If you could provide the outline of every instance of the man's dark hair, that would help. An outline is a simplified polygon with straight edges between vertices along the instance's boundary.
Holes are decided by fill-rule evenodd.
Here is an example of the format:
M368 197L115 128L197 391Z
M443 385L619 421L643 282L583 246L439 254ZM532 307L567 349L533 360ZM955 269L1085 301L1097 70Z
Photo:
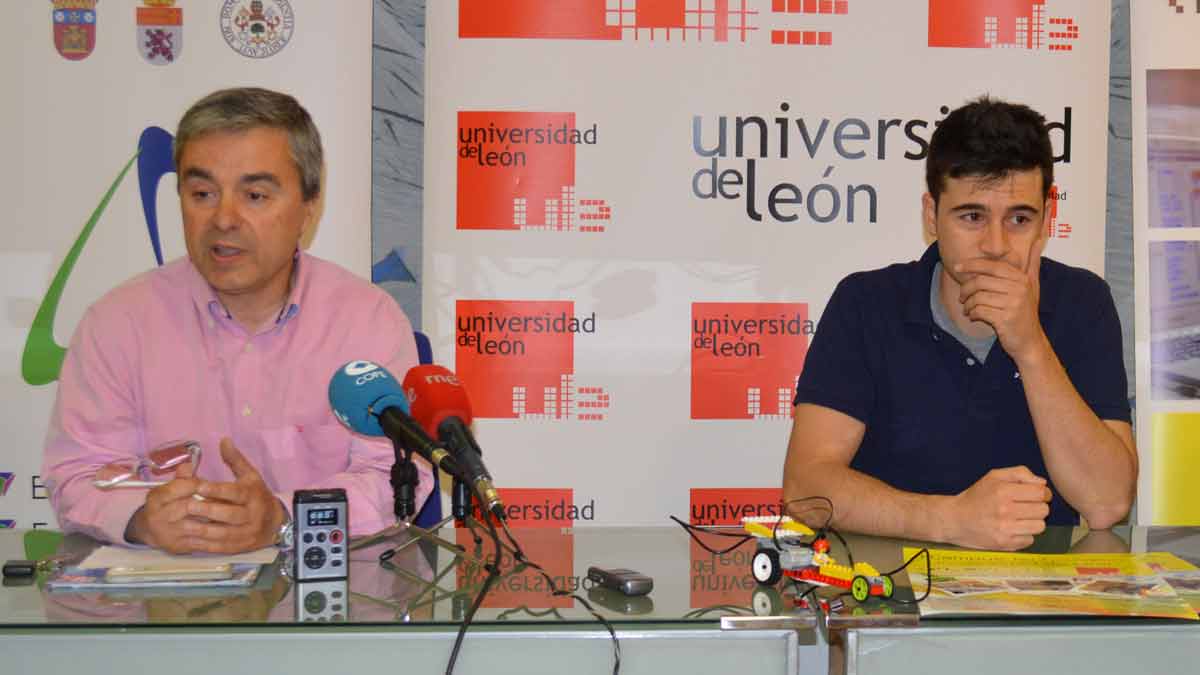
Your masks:
M1038 168L1042 172L1044 196L1048 196L1053 182L1053 153L1045 118L1028 106L1006 102L984 96L951 112L941 122L932 136L925 168L927 188L936 205L946 178L979 177L986 179L1000 179L1012 172Z

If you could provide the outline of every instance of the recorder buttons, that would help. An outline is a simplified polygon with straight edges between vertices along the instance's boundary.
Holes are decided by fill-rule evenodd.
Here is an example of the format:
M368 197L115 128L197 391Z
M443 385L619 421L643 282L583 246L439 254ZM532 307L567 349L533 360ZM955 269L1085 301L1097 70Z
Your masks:
M311 569L319 569L324 566L327 557L325 552L322 548L316 547L309 547L304 554L304 562L307 567Z

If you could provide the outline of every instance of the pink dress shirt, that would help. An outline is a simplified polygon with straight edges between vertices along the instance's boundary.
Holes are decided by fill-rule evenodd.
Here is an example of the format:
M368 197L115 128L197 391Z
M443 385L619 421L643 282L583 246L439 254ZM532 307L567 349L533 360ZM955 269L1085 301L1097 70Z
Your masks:
M214 292L185 256L121 284L90 307L78 326L65 359L47 435L42 471L61 529L82 532L105 541L123 543L127 521L144 502L146 489L99 490L90 483L97 469L111 463L135 464L146 452L172 440L195 440L204 450L197 475L208 480L229 481L234 477L219 455L219 439L228 435L289 510L295 489L342 487L348 493L351 534L367 535L395 523L388 479L394 453L388 440L355 435L337 422L328 403L328 384L335 370L349 361L363 359L384 364L398 379L418 361L411 323L387 293L336 265L300 252L289 298L275 322L251 335L227 314ZM432 489L430 465L418 460L421 482L416 494L419 507Z

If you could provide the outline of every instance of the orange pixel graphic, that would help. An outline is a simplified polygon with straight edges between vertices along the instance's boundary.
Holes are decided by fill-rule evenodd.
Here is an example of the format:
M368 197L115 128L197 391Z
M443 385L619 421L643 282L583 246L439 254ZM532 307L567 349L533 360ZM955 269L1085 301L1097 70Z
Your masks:
M981 48L999 48L1069 52L1080 35L1080 28L1071 17L1047 17L1046 0L929 0L929 22L928 47Z
M459 37L465 38L554 39L707 42L746 42L757 29L750 22L759 12L751 8L752 0L461 0L459 10Z
M723 43L731 42L748 43L760 29L753 22L767 10L775 20L792 15L845 15L849 13L849 0L459 0L459 38L605 40ZM833 32L775 25L764 33L772 45L828 46L832 44Z
M603 412L609 408L609 394L601 387L583 387L576 389L574 385L574 374L559 374L559 386L544 386L542 390L542 404L541 411L537 412L528 405L527 386L515 384L512 388L512 416L525 420L549 421L575 419L581 421L602 421L605 417ZM578 412L581 408L586 412Z

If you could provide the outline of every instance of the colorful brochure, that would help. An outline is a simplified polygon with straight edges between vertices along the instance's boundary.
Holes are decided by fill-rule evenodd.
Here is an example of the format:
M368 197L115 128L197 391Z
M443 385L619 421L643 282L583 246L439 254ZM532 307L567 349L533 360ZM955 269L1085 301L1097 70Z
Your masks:
M1200 569L1172 554L1166 552L1110 554L1033 554L931 549L932 590L919 606L921 617L1052 616L1152 617L1196 620L1200 601ZM929 584L922 555L908 569L914 595L921 598ZM905 546L905 560L921 549Z

